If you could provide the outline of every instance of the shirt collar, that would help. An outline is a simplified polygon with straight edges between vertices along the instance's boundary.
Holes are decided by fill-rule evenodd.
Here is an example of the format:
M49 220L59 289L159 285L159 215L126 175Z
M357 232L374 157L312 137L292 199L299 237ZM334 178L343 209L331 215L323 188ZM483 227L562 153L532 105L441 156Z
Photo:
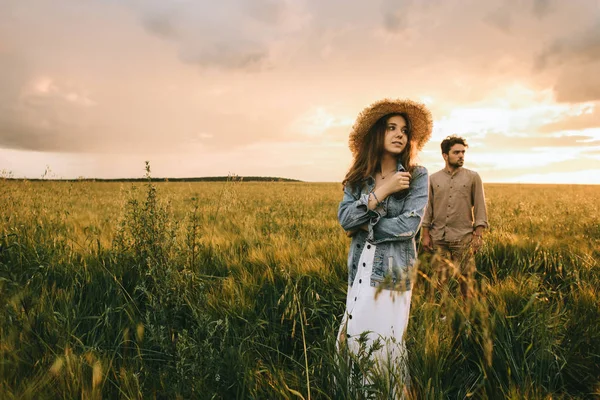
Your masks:
M453 172L451 172L446 168L444 167L443 171L448 175L449 175L453 176L459 174L462 170L464 168L460 167Z

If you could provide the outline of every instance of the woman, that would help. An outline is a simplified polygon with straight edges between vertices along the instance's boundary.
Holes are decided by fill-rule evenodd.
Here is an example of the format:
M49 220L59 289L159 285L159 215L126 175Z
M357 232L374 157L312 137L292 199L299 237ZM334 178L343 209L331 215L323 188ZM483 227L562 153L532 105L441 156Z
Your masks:
M415 155L430 138L432 129L432 118L428 109L422 104L407 100L391 100L385 99L369 106L359 114L350 136L350 148L354 157L353 163L344 180L344 195L338 209L338 220L352 240L348 258L348 293L345 312L338 338L340 343L346 343L350 352L359 353L359 340L361 333L368 346L373 345L378 339L382 347L374 346L373 355L377 365L387 372L393 372L391 368L404 374L404 352L403 335L407 328L413 283L415 275L416 245L415 237L420 227L428 199L428 174L424 167L415 165Z

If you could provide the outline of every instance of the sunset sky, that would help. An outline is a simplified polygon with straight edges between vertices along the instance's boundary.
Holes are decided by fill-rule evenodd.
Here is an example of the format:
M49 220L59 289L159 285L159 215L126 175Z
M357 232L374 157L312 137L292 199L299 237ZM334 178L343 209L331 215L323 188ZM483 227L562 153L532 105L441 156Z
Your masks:
M17 177L40 178L48 165L54 178L101 177L143 177L145 160L149 160L156 177L218 176L231 174L286 177L310 181L342 181L351 161L347 135L359 111L380 98L409 98L427 103L434 117L434 133L419 159L432 173L443 166L438 144L447 134L464 135L470 144L464 167L478 170L485 182L586 183L600 184L600 0L508 0L504 1L412 0L218 0L0 0L0 172Z

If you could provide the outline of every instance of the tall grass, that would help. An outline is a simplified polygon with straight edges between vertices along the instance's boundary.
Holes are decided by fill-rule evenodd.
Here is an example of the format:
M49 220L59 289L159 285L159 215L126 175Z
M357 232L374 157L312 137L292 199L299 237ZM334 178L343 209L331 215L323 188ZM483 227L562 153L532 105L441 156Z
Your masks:
M336 352L335 338L345 302L347 238L337 223L336 213L341 194L340 184L274 183L243 182L233 177L229 182L120 184L116 183L0 181L0 398L183 398L220 399L243 398L332 399L387 398L392 392L383 382L365 385L361 375L371 368L368 348L358 357ZM476 296L463 301L455 279L439 291L436 272L428 255L421 256L407 336L410 378L405 397L433 399L452 398L594 398L600 395L600 277L600 216L594 200L600 193L599 187L486 185L491 228L484 247L477 256L478 274L471 284Z

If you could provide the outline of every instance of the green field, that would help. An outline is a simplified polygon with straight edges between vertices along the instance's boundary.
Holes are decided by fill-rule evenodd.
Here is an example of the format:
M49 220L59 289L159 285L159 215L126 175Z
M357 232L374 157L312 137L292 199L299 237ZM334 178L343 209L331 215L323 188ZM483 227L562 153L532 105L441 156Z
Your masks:
M340 184L264 182L125 183L103 182L37 182L0 180L0 399L78 398L327 399L385 398L385 385L359 386L361 371L370 367L367 356L350 361L335 355L335 336L345 303L347 250L350 242L337 223L336 212L342 193ZM490 227L484 248L477 256L476 298L465 303L457 293L455 280L440 294L428 256L422 257L413 296L407 342L411 380L407 399L502 398L524 399L597 398L600 394L600 186L530 185L487 184L486 190ZM448 318L440 320L440 306L446 307Z

